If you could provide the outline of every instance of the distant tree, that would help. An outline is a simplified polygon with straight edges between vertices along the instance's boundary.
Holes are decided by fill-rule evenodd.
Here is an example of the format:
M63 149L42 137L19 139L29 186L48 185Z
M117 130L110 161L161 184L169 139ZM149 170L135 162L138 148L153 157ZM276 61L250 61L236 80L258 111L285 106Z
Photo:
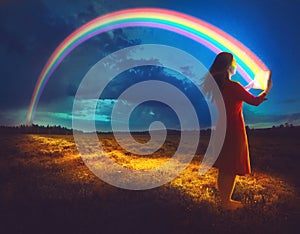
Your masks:
M246 131L249 132L250 130L250 128L247 124L246 129Z

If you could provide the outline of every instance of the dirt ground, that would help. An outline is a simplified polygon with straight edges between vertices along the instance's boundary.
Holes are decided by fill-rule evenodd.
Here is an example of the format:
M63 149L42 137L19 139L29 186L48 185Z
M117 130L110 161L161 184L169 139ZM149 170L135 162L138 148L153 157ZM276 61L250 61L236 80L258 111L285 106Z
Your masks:
M244 203L244 208L234 211L223 210L219 205L219 197L216 185L217 170L213 167L204 175L199 175L198 170L208 139L204 137L200 139L199 151L192 162L179 176L172 181L157 188L141 191L134 191L117 188L102 181L93 174L86 166L79 155L72 135L54 135L0 134L0 219L1 233L298 233L300 218L299 176L300 148L299 138L287 135L269 134L268 136L261 134L250 134L249 141L252 169L252 174L238 178L233 198L240 200ZM100 140L104 148L115 161L126 167L138 170L150 169L166 162L176 149L177 137L170 137L161 149L150 158L138 156L126 153L114 140L111 134L100 135ZM138 136L140 142L148 136Z

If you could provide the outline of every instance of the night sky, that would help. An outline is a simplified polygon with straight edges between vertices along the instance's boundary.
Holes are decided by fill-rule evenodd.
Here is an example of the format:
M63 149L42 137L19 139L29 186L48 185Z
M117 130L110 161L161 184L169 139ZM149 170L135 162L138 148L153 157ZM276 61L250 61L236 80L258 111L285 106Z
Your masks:
M137 7L152 7L170 9L194 16L218 27L237 39L251 50L271 69L274 86L266 101L258 107L244 105L244 115L246 124L252 127L270 127L288 122L295 125L300 125L300 77L299 73L300 61L298 54L300 54L300 0L254 0L248 1L230 0L204 1L200 0L190 1L174 0L170 1L154 0L128 0L122 1L116 0L3 0L0 3L0 74L1 78L0 93L0 125L14 125L25 124L27 111L35 84L42 69L51 54L59 44L72 32L85 23L101 15L118 10ZM90 68L101 59L113 52L129 46L149 43L169 45L184 50L197 58L208 68L211 64L215 55L206 48L189 39L171 32L152 28L135 27L116 30L101 34L87 41L72 51L58 68L50 79L41 97L33 123L44 125L58 125L71 127L72 109L73 102L76 91L81 81ZM138 80L156 79L170 82L186 93L198 111L202 113L203 107L201 96L197 91L185 78L166 69L163 70L155 67L141 67L133 71L129 71L119 75L106 90L99 103L102 107L97 120L97 126L102 130L109 130L111 109L120 93ZM133 112L131 125L132 129L145 129L152 121L159 120L165 122L168 128L178 128L178 119L172 110L164 104L155 102L146 102ZM204 117L204 123L199 123L206 126L208 118ZM238 74L235 79L240 80ZM257 90L252 93L258 94Z

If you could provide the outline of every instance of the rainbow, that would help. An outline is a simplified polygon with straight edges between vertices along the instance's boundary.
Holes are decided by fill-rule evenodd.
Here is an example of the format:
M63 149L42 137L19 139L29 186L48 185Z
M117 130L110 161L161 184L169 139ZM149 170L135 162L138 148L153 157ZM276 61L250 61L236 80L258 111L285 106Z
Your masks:
M85 41L101 33L120 28L137 26L158 28L174 32L196 41L200 43L217 54L222 51L229 51L234 55L237 61L237 70L245 80L249 83L254 80L255 76L269 70L266 66L256 55L240 42L220 29L208 23L194 17L174 11L164 9L150 8L137 8L118 11L101 16L83 25L68 36L54 51L43 68L34 89L28 111L26 123L29 124L32 122L39 100L47 82L53 73L63 60L72 50Z

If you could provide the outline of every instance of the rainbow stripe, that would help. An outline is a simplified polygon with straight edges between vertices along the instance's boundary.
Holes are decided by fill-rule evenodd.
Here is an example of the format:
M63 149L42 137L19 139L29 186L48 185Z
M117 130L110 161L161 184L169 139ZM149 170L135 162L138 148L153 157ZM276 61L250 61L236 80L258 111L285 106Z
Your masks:
M237 70L248 83L252 81L257 73L261 73L269 70L263 62L252 52L240 42L223 31L212 25L199 19L177 12L169 10L152 8L137 8L114 12L97 18L83 25L67 37L55 50L45 65L39 77L34 90L31 100L27 116L27 125L32 122L39 100L47 82L53 73L63 60L72 50L85 41L96 35L110 30L127 27L133 27L137 26L158 28L174 32L185 36L202 44L217 54L222 51L229 51L235 56L238 65Z

